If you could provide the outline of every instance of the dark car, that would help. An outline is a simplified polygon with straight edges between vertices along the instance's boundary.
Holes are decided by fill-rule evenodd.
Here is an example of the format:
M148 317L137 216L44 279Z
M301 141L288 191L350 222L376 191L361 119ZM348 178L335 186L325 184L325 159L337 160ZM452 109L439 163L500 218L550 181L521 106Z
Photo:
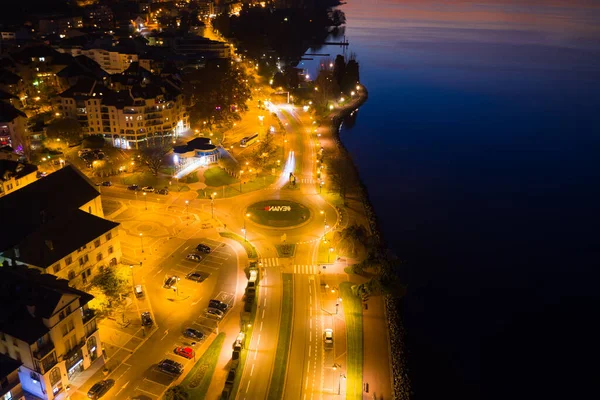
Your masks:
M155 191L155 189L151 186L146 186L142 188L142 191L145 192L149 192L151 193Z
M158 189L157 193L163 195L168 195L169 191L167 188L164 188L159 190Z
M228 308L228 304L225 303L215 299L211 299L210 301L209 299L208 307L217 309L223 312L225 312Z
M103 186L107 186L105 187L112 186L112 183L109 181L105 181L100 184Z
M233 382L235 379L236 374L236 370L235 368L231 368L228 373L226 381L226 383L233 383Z
M143 312L141 315L142 326L149 326L153 325L153 321L149 312Z
M208 308L206 311L206 317L218 320L221 320L225 314L220 310L212 308Z
M205 280L205 277L201 274L197 272L193 272L186 275L186 279L201 283Z
M173 287L177 282L178 281L178 277L176 276L169 276L165 281L163 287L168 289Z
M139 186L137 184L133 184L129 186L128 185L127 189L133 191L137 191L139 190Z
M197 245L196 249L201 252L208 253L212 252L210 247L206 245L201 243L202 244Z
M183 365L179 363L169 359L163 359L158 365L159 370L165 373L172 375L180 375L183 371Z
M114 380L109 379L98 382L92 386L87 395L91 399L99 399L111 389L114 384Z
M194 339L201 340L204 338L204 334L198 330L191 328L187 328L183 333L184 336L188 338Z

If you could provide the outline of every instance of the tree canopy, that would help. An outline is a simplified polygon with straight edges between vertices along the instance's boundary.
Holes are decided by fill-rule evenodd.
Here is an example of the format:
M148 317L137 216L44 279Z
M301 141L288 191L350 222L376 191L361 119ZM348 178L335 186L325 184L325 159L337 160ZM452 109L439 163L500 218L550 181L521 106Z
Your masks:
M154 145L149 145L146 147L140 148L138 152L142 161L153 175L157 176L162 166L165 165L166 159L166 155L170 152L171 148L169 145L163 144L158 144Z
M76 120L71 118L61 118L63 119L58 119L53 122L47 127L46 134L49 138L62 140L69 144L75 143L81 140L82 136L82 127L80 123Z

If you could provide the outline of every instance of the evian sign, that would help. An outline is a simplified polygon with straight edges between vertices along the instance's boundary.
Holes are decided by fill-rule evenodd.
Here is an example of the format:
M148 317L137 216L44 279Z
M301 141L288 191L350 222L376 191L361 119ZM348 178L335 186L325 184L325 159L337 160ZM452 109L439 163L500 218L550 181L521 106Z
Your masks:
M266 211L284 212L288 212L291 211L291 206L265 206L264 209Z

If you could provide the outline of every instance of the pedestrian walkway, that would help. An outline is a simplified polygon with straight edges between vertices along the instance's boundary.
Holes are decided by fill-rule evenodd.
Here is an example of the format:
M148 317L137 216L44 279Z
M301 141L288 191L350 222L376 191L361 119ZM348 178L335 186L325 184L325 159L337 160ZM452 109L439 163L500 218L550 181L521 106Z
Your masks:
M264 258L260 261L262 261L263 267L273 267L280 266L280 263L279 258Z
M300 179L301 184L302 183L309 184L313 184L315 183L314 179L310 178L304 178Z
M294 265L294 273L297 274L317 274L319 271L319 266L317 265Z

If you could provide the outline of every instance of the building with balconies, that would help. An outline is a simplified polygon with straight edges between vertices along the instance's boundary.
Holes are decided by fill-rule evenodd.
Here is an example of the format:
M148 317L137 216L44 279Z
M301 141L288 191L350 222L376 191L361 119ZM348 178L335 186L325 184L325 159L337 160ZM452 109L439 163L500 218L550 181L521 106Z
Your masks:
M68 281L22 266L5 266L0 269L0 306L3 311L0 315L0 353L23 364L17 371L23 390L39 398L51 400L68 398L67 389L71 380L77 375L95 363L104 364L99 332L94 312L87 306L94 296L68 286Z
M4 159L0 159L0 198L33 182L37 179L37 175L38 167L32 164L27 164L16 161Z
M24 400L25 398L19 378L19 368L21 367L22 363L3 354L0 354L0 399L5 400Z
M67 166L10 194L0 198L0 209L12 211L3 215L3 223L10 228L0 230L0 263L6 263L10 265L24 265L66 280L73 288L84 289L91 283L91 279L103 268L108 268L119 263L121 258L118 224L103 218L103 212L99 193L89 180L72 166ZM60 193L56 192L56 188L60 188Z
M101 134L116 147L125 148L138 148L149 143L160 143L168 137L173 139L189 129L189 116L184 103L184 97L178 80L164 74L158 76L143 68L134 62L123 73L111 75L105 84L89 79L81 79L71 88L60 94L55 107L57 112L66 117L77 118L88 135Z

